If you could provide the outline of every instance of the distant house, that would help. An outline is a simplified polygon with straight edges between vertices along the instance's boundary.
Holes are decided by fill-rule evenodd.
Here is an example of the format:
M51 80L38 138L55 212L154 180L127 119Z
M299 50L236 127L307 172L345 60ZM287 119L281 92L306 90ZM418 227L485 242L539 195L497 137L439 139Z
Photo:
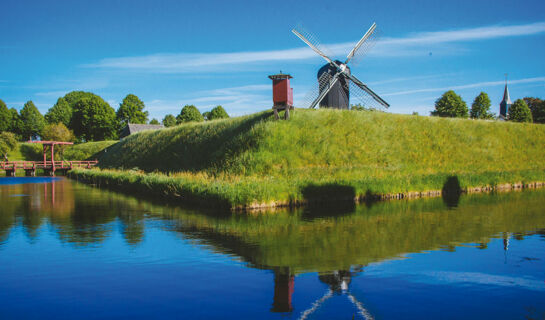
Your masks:
M160 129L165 127L161 124L156 125L150 124L130 124L130 123L121 131L120 135L120 139L124 138L132 134L143 131L148 130L155 130Z

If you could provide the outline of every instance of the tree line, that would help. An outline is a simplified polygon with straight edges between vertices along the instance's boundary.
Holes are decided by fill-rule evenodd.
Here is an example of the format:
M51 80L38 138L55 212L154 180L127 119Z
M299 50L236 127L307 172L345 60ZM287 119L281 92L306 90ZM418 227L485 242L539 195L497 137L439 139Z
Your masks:
M431 112L432 116L469 118L478 119L496 119L496 115L490 112L491 102L486 92L481 92L474 100L469 110L465 101L457 94L451 90L446 92L439 98L435 101L435 110ZM506 121L523 122L545 123L545 101L538 98L526 97L522 99L518 99L508 108Z
M49 109L45 115L41 114L32 101L26 102L20 112L14 108L8 109L5 103L0 98L0 133L9 133L13 135L8 139L11 144L12 139L21 140L35 139L39 137L44 140L77 141L75 142L110 140L117 139L121 130L129 123L138 124L147 124L149 113L145 110L145 103L133 94L128 94L123 100L116 112L102 97L93 93L81 91L73 91L59 98L55 104ZM161 122L166 128L186 122L212 120L230 117L222 106L217 106L210 111L202 113L193 105L186 105L181 110L180 114L175 117L168 113ZM157 119L151 119L148 124L160 124Z

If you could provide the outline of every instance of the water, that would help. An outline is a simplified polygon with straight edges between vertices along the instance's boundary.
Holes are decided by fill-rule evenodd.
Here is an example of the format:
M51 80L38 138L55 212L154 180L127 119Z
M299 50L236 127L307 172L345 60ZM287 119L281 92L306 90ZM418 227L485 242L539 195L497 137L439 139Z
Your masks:
M243 318L254 319L392 319L431 318L454 319L544 319L545 313L545 190L469 196L445 200L441 198L377 203L357 206L337 205L286 212L241 215L219 214L183 209L171 204L162 204L87 186L66 179L36 178L0 178L0 319L202 318L207 319Z

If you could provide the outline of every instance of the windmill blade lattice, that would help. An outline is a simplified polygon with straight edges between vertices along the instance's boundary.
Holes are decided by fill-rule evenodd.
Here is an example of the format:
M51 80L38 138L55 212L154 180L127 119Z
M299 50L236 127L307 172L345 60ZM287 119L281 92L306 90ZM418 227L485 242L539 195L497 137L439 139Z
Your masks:
M325 72L320 77L318 80L318 84L308 92L303 101L302 105L307 108L313 108L320 104L320 100L317 99L322 95L322 99L338 80L338 75L333 76L329 73Z
M385 106L378 102L368 93L355 84L353 81L349 81L349 89L351 101L351 105L360 104L367 108L371 108L377 110L385 111L386 110Z
M353 65L356 66L360 64L363 59L374 47L380 38L381 36L381 32L379 29L375 29L374 31L360 47L354 54L352 58L348 61Z
M306 39L309 43L307 43L312 49L312 46L319 50L318 54L319 54L327 60L328 59L331 61L330 57L332 56L332 52L327 47L323 45L315 35L306 29L300 24L299 24L294 28L291 30L296 32L293 32L299 37L298 33ZM306 40L300 39L304 41Z

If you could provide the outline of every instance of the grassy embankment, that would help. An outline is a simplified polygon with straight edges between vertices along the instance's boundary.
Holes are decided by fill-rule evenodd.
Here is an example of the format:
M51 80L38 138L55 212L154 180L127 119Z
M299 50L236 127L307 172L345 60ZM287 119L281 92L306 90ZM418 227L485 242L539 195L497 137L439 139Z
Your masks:
M132 192L161 195L179 199L184 202L232 208L246 208L296 204L317 200L347 199L354 200L389 194L411 193L445 189L447 185L462 190L474 187L493 187L506 183L522 183L545 181L545 129L543 125L402 115L384 113L331 110L298 110L290 121L273 121L271 112L262 112L248 116L203 123L192 123L162 130L143 132L129 137L110 147L99 159L102 170L73 170L73 176L83 180L122 188Z

